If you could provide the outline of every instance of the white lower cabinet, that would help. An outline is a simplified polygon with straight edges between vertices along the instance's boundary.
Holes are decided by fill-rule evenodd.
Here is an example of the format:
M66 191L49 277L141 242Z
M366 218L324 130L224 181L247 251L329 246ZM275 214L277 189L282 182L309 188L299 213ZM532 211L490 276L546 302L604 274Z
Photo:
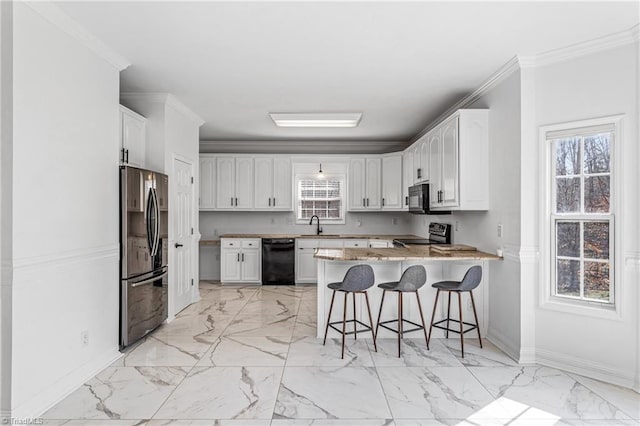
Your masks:
M261 239L221 238L221 283L261 283Z
M295 283L317 283L317 260L314 256L318 248L343 248L344 244L344 240L340 239L317 239L297 238L295 250Z
M393 248L393 241L385 240L379 240L375 239L373 240L369 240L369 247L372 248Z

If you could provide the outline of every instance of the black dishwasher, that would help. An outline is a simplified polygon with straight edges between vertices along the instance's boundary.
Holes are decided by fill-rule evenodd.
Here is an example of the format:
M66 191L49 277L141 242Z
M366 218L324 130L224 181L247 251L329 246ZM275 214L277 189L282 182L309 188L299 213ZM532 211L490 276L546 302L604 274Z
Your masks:
M295 275L294 270L295 266L295 240L290 238L262 238L262 285L291 285L295 284Z

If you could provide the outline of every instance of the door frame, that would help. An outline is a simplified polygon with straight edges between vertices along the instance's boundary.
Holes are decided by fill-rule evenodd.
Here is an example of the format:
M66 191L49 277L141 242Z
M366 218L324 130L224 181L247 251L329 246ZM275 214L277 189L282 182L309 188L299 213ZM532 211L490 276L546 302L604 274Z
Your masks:
M168 312L168 321L174 320L176 314L175 297L175 287L170 284L176 281L176 269L171 266L175 264L176 257L175 254L176 231L174 226L174 222L171 218L171 211L175 208L177 189L175 180L176 172L176 162L179 161L189 166L191 170L190 172L194 182L191 186L191 222L195 232L191 236L188 246L191 251L190 274L194 281L191 292L191 303L197 302L200 298L198 279L198 244L200 237L198 230L198 213L196 191L196 182L195 175L196 171L195 160L189 158L176 153L172 153L171 168L171 175L169 178L169 209L170 215L169 224L169 254L170 286L168 302L169 307Z

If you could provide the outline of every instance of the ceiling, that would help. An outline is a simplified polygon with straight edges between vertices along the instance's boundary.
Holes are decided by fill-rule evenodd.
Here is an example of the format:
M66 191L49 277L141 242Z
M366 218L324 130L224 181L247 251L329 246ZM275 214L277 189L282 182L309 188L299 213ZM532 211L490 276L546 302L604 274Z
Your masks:
M532 55L627 29L638 23L638 2L342 2L204 2L118 2L56 2L69 15L133 64L121 74L121 92L170 92L205 120L200 132L203 151L243 150L241 141L251 141L252 150L269 151L272 140L277 149L295 151L297 146L314 146L318 152L373 151L402 146L442 112L474 89L516 54ZM362 120L357 128L277 128L268 116L269 112L363 112Z

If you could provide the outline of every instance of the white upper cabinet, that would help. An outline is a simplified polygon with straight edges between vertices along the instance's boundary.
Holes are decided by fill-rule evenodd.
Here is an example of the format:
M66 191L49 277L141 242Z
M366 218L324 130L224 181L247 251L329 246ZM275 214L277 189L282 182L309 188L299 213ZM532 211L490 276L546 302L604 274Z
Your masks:
M255 181L254 190L254 208L260 210L273 210L290 211L293 209L292 200L292 193L291 160L287 157L254 157L254 164Z
M403 154L391 154L382 156L382 210L398 210L402 209L404 204L403 179Z
M199 183L199 210L211 210L215 208L216 194L215 190L216 174L216 157L209 155L201 155L199 161L199 174L200 178Z
M435 210L488 210L489 206L488 177L488 110L459 110L440 125L428 133L430 162L429 178L430 188L430 207Z
M424 137L419 141L418 147L419 155L419 161L417 167L417 178L416 183L424 182L429 180L430 176L430 154L429 143L428 138Z
M352 211L357 210L361 211L372 210L380 210L382 206L381 184L382 174L382 162L379 156L374 157L358 158L351 158L349 168L349 197L348 210Z
M404 210L408 210L408 188L414 184L414 150L409 149L404 152L402 158L402 205Z
M218 156L216 159L216 177L215 181L216 205L216 210L249 210L253 209L253 157Z
M142 116L125 107L120 104L120 163L142 168L145 166L146 144L146 119Z

